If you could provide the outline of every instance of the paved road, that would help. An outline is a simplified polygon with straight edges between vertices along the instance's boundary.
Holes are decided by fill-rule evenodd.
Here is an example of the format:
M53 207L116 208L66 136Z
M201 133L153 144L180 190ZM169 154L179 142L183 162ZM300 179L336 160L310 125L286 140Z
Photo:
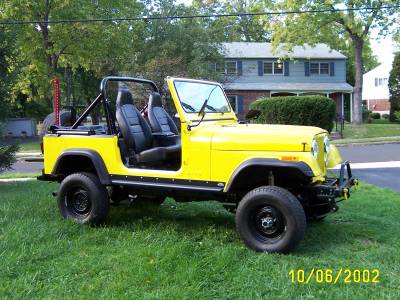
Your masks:
M390 144L368 145L355 145L338 147L338 148L344 159L348 160L353 163L368 162L396 161L400 161L400 143L396 144Z
M353 163L379 162L396 161L400 161L400 144L383 144L379 145L357 145L340 147L339 150L343 158ZM360 169L352 169L355 176L364 181L382 187L389 188L400 193L400 168L382 168Z
M1 174L14 173L36 173L41 172L41 171L43 168L43 163L41 162L26 162L20 161L22 162L17 162L13 164L12 169Z

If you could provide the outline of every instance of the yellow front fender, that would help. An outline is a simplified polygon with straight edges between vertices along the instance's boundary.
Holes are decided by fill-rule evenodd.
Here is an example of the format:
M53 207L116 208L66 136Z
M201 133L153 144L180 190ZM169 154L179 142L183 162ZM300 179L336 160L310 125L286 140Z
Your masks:
M327 160L328 158L327 168L332 168L341 163L343 160L336 146L332 145L330 145L330 149L329 150Z

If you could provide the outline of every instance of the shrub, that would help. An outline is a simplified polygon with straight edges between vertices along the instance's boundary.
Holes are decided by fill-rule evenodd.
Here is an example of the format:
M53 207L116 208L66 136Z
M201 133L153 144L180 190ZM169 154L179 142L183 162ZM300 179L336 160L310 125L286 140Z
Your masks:
M394 117L394 121L399 122L400 122L400 111L396 111L394 112L393 113Z
M389 114L382 114L382 118L385 119L389 119Z
M362 113L362 118L363 122L367 122L370 123L371 121L371 120L370 116L372 112L364 107L363 106Z
M12 145L1 146L0 149L0 172L11 168L11 166L15 161L15 153L18 151L19 147L17 144L14 144Z
M316 126L324 129L330 132L333 128L333 123L336 113L335 103L333 100L323 96L280 96L282 97L261 98L251 104L249 108L261 111L260 115L255 122L262 123L288 124L295 125Z
M396 112L400 110L400 51L395 54L395 55L390 73L388 84L390 96L390 114L389 118L391 122L400 121L400 119L396 116Z
M372 119L380 119L381 117L380 113L371 113L370 116Z

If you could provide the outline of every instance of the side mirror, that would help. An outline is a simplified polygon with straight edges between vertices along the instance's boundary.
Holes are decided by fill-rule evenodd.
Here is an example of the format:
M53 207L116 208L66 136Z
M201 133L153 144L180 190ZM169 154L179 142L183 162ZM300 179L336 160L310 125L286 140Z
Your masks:
M256 110L250 109L252 110L249 110L245 117L248 120L254 119L258 117L259 115L260 117L261 112L260 110Z
M179 119L179 117L178 113L175 113L173 117L176 119Z

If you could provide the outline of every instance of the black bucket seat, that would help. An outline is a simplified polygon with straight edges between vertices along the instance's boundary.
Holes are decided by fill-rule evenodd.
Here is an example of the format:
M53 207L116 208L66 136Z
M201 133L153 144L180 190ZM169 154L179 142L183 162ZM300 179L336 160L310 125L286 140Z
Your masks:
M127 149L130 164L136 164L134 163L144 164L159 163L166 160L168 153L175 151L174 147L154 147L152 131L148 124L134 104L132 95L128 89L119 89L116 104L116 117L124 143Z
M157 140L160 145L171 147L174 149L174 152L181 152L181 141L178 129L175 123L171 117L162 106L162 102L161 97L159 93L154 92L150 95L149 99L148 108L148 119L154 135L155 135Z

